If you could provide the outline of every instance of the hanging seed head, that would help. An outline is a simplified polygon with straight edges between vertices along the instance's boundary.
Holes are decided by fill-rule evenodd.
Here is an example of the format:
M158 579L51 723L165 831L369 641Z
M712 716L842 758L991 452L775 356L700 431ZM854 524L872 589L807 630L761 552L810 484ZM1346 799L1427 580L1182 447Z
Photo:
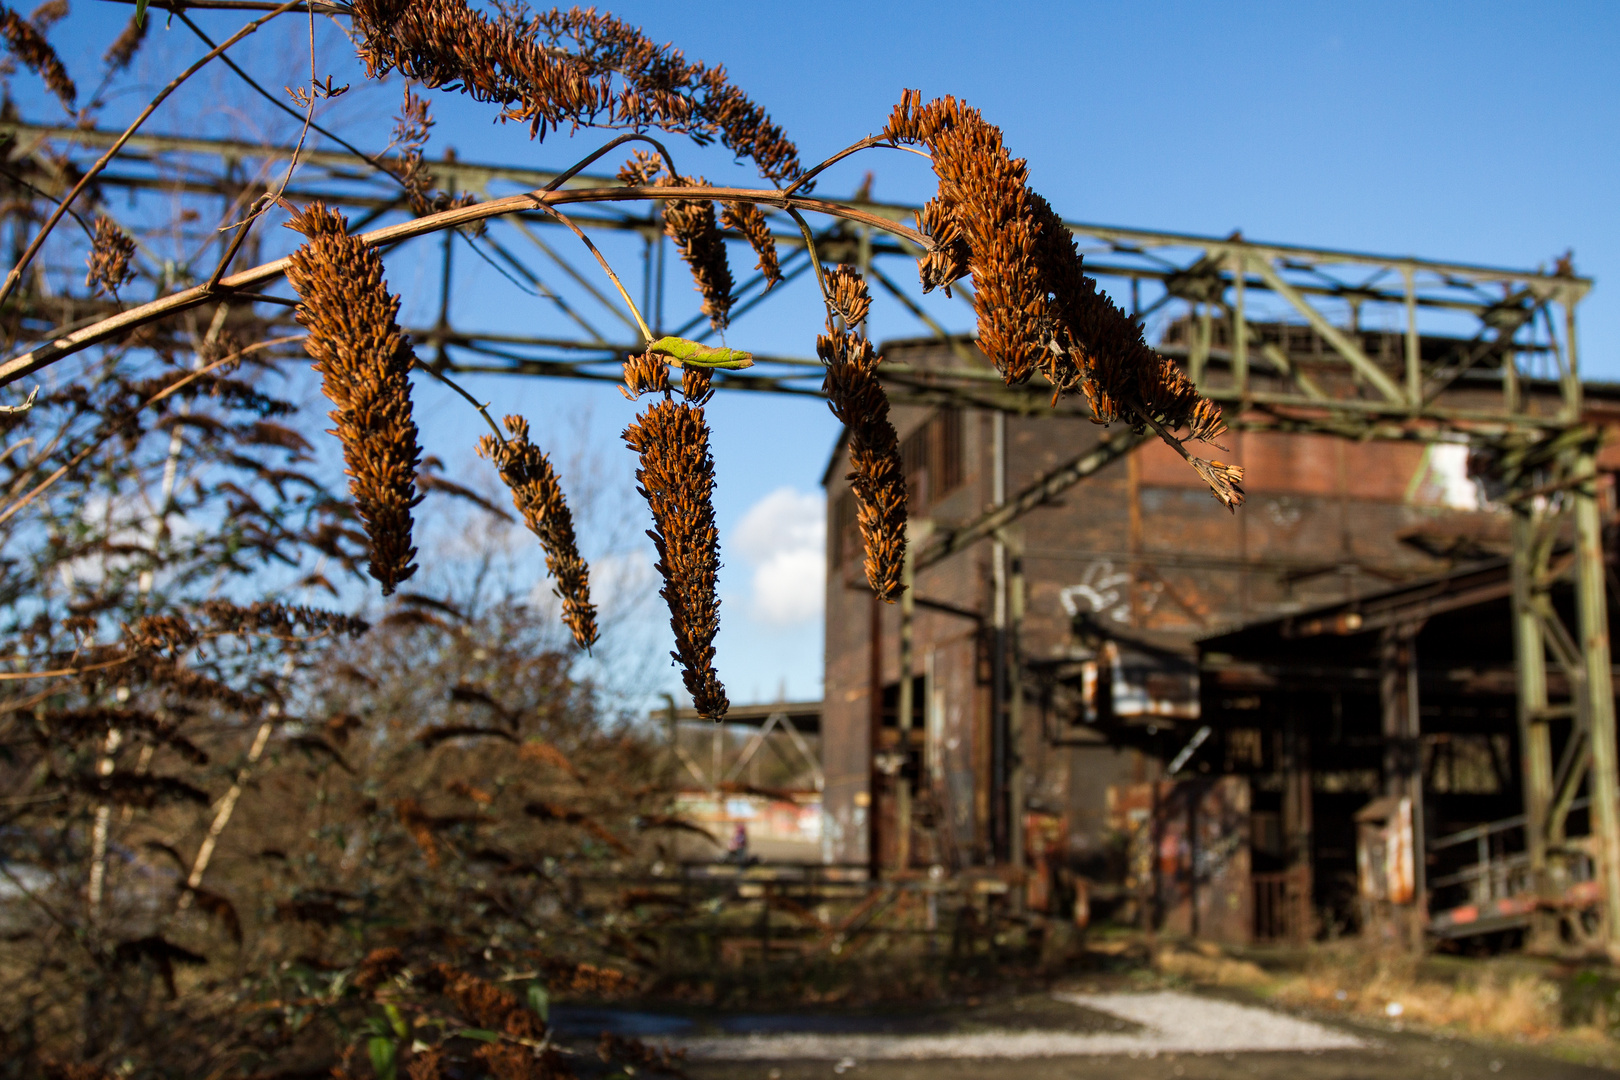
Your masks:
M578 550L571 514L549 458L530 441L527 421L511 414L502 419L510 437L502 441L489 434L479 439L477 454L493 462L512 494L513 502L528 528L540 541L557 596L563 601L563 619L579 647L588 650L597 642L596 610L589 597L589 569Z
M711 370L693 367L683 367L680 385L683 399L694 405L705 405L714 393L712 386L713 374Z
M857 270L847 265L841 265L826 274L826 282L831 306L847 327L854 329L864 323L871 307L871 298L866 284Z
M665 398L652 404L622 434L628 446L641 457L636 480L653 516L654 528L648 531L658 554L656 568L665 583L660 591L669 609L676 647L672 653L699 714L719 721L730 705L713 665L713 640L718 628L717 574L719 567L719 544L712 503L714 472L703 408Z
M756 204L736 201L729 201L722 204L721 218L722 224L743 234L758 257L756 267L765 278L767 291L782 280L776 246L764 213Z
M1047 202L1028 186L1025 162L1009 157L998 129L984 122L978 111L948 97L923 104L919 93L907 90L883 132L897 143L923 143L929 148L940 183L939 193L918 215L919 228L937 244L919 263L924 289L946 285L968 268L978 292L979 344L1011 384L1040 369L1054 387L1054 395L1084 391L1099 423L1121 420L1136 426L1151 420L1165 429L1186 428L1189 439L1214 440L1224 429L1219 407L1201 396L1179 367L1146 344L1141 325L1122 311L1086 276L1073 236ZM1242 498L1241 489L1224 479L1228 472L1198 468L1219 498L1230 507Z
M648 352L629 356L623 366L626 387L620 390L627 399L634 400L646 393L668 393L670 389L668 362L664 357Z
M124 29L105 53L103 59L109 75L117 73L127 69L145 38L148 21L132 16Z
M535 139L564 126L591 126L637 130L652 128L690 135L701 143L717 141L738 157L753 159L764 177L782 185L802 172L795 147L763 110L727 81L724 70L686 61L676 49L658 45L633 27L610 16L576 8L532 15L520 4L501 4L489 15L459 0L354 0L351 17L370 79L395 69L428 87L457 87L476 100L499 105L503 119L527 124Z
M1190 462L1195 470L1209 485L1214 495L1233 513L1244 502L1245 494L1241 487L1243 472L1241 467L1191 456Z
M97 292L105 291L116 297L118 289L136 276L131 264L136 248L134 241L110 218L99 213L95 218L91 252L87 260L88 272L85 282L86 286L93 286Z
M877 595L886 602L894 602L902 593L902 574L906 540L907 492L897 433L888 419L889 403L875 372L881 360L867 339L852 333L837 333L830 330L817 338L817 355L827 367L823 387L834 415L845 424L848 434L847 446L852 470L848 477L857 505L857 520L863 539L867 580Z
M618 169L617 178L628 187L641 187L651 185L665 170L663 159L659 153L635 150L629 160Z
M369 573L381 583L384 596L415 573L411 510L421 499L416 490L416 471L420 456L412 410L409 371L415 357L396 320L400 299L387 291L381 259L375 251L347 233L347 219L316 201L293 216L287 225L310 238L290 256L286 277L300 296L297 318L309 331L304 345L323 378L323 392L338 407L329 414L342 444L356 510L365 526L370 554Z
M971 253L949 209L937 195L928 201L915 215L919 231L934 240L936 247L919 259L919 277L925 293L941 287L949 297L951 284L968 273Z
M8 52L31 71L40 76L48 88L68 111L73 112L76 106L76 87L55 50L46 39L40 27L8 7L0 6L0 39L4 40Z
M723 330L727 325L732 299L733 280L729 268L725 246L718 227L713 201L706 200L672 199L665 202L663 209L665 231L676 243L681 256L687 264L702 298L701 310L708 316L714 329ZM707 180L665 176L656 180L654 186L709 187Z

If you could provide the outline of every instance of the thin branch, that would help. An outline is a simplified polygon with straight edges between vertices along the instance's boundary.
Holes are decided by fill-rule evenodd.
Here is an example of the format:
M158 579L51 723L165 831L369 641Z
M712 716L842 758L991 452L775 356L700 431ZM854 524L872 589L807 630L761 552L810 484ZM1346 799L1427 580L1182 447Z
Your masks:
M0 681L15 681L42 678L50 678L76 675L105 669L130 663L135 657L128 656L86 666L40 671L18 672L8 672L0 673Z
M0 526L7 521L83 461L116 433L116 426L110 424L105 432L25 495L0 512ZM249 353L261 349L303 339L301 334L256 343L189 374L158 393L131 412L117 418L121 423L146 408L163 400L200 377Z
M43 245L44 241L83 190L99 175L141 126L172 93L192 75L232 46L272 19L298 6L307 0L287 0L271 12L245 26L177 76L156 95L118 139L82 177L44 224L0 287L0 303L4 302L14 291L24 271Z
M816 275L818 286L830 314L834 311L830 294L826 283L824 269L819 258L812 232L807 223L796 209L788 206L787 211L800 229L803 238Z
M652 344L655 338L637 307L610 264L586 235L571 219L554 208L537 201L538 208L547 211L573 232L595 257L629 308L644 336L647 344Z
M925 250L933 250L935 241L914 230L875 214L832 201L799 196L785 197L775 190L696 187L606 187L549 191L539 190L452 209L384 227L358 237L369 246L379 247L509 214L571 203L682 199L746 201L767 204L783 210L797 209L860 222L902 238ZM61 359L145 325L215 299L221 290L246 290L283 276L290 260L284 257L222 279L213 293L197 285L102 320L0 364L0 386L8 385Z
M553 192L574 176L616 147L630 141L642 141L651 144L659 151L672 174L679 176L671 154L661 142L644 134L632 132L620 135L571 167L551 181L543 190Z
M412 365L438 379L470 403L479 413L494 433L499 441L505 442L506 438L487 411L488 403L481 403L464 388L434 367L415 359Z
M830 166L847 157L864 149L877 147L909 151L932 161L932 156L925 152L912 147L897 145L886 136L868 136L833 155L800 176L781 193L785 196L789 196Z

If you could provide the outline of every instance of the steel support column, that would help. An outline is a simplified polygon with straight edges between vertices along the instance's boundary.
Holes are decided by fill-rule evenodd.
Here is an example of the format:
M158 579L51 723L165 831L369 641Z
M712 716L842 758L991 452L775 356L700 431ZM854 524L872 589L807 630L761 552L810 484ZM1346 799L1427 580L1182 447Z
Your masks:
M1572 478L1577 482L1572 491L1575 519L1577 608L1581 650L1585 669L1584 689L1592 759L1589 784L1599 880L1603 891L1605 941L1611 956L1620 956L1620 776L1617 772L1615 707L1612 684L1605 573L1601 543L1601 526L1595 488L1595 445L1589 444L1576 451Z
M1553 792L1553 773L1545 646L1532 594L1547 572L1537 552L1545 553L1546 547L1537 543L1537 514L1527 502L1514 505L1512 568L1513 579L1512 608L1517 679L1517 705L1526 847L1533 887L1544 898L1554 891L1548 867L1548 825ZM1537 947L1551 944L1546 938L1555 928L1538 922L1534 928Z

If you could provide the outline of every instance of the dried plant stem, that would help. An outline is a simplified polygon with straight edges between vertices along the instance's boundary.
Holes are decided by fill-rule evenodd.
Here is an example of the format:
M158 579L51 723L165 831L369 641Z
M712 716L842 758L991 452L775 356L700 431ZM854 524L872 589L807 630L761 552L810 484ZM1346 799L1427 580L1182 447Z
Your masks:
M839 161L856 153L869 148L883 148L907 151L931 160L931 155L924 151L909 146L897 145L888 135L876 135L866 137L836 153L799 176L795 181L782 191L783 196L790 196L823 171Z
M184 889L177 900L177 909L183 911L190 907L194 898L194 891L199 887L208 867L220 836L228 825L240 796L253 767L260 759L268 742L275 721L272 717L261 723L244 765L238 770L231 787L220 801L214 818L196 855Z
M785 211L792 217L800 231L817 278L818 285L830 318L835 313L825 271L816 248L813 234L803 216L792 206L784 206Z
M758 202L788 211L803 210L867 224L915 244L926 251L934 249L933 241L919 232L869 212L825 200L796 196L786 199L773 190L729 188L631 188L615 187L570 189L548 192L541 190L452 209L361 234L358 239L375 248L504 215L576 202L607 202L623 200L661 200L679 197ZM59 360L139 327L215 299L223 292L238 294L282 277L289 263L284 257L223 278L212 293L201 286L183 290L88 325L0 364L0 386L6 386Z
M171 94L190 77L233 45L254 32L268 21L301 5L306 0L288 0L264 16L244 26L223 43L195 62L172 80L158 93L104 154L91 166L62 200L40 229L0 287L0 303L4 302L14 291L24 272L43 245L45 240L76 199L106 167L144 123Z
M501 431L487 410L489 403L481 403L470 392L453 380L430 365L426 364L415 358L412 363L415 368L431 375L453 390L474 407L494 433L497 438L503 438Z
M249 353L277 345L303 340L303 335L292 335L256 343L195 371L148 399L136 411L147 408L165 399L190 383L220 367L234 362ZM106 432L26 494L0 512L0 526L82 462L117 432L110 427Z
M610 264L589 238L571 219L554 208L541 204L539 208L551 214L575 234L596 259L630 310L647 343L651 344L655 339L644 318Z
M574 176L612 150L630 141L639 141L648 143L657 149L671 172L680 175L675 168L672 156L664 144L658 140L644 134L632 132L620 135L575 164L548 183L543 190L550 191L556 190Z

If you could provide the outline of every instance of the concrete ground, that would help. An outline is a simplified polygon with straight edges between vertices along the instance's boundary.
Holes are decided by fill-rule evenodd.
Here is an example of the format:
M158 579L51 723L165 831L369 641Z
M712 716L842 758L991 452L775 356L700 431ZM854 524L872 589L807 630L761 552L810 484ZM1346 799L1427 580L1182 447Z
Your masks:
M1162 1080L1573 1080L1617 1075L1607 1070L1568 1063L1522 1050L1398 1030L1325 1022L1219 997L1178 990L1026 994L983 1005L746 1014L705 1012L667 1013L584 1010L555 1018L580 1036L605 1029L685 1049L691 1080Z

